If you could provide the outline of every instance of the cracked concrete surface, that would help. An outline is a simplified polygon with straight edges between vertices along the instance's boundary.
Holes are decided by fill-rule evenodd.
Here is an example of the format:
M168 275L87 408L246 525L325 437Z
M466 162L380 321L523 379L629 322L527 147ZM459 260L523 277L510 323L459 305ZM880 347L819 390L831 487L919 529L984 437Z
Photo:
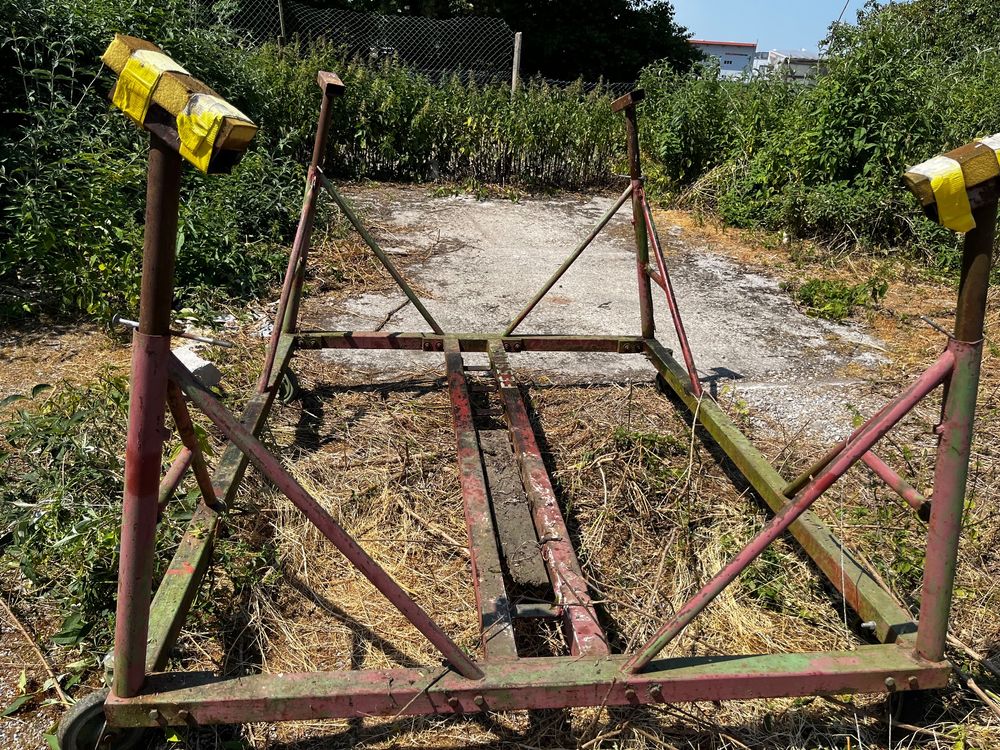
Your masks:
M842 376L848 363L872 369L883 361L881 342L857 327L810 318L799 311L775 279L747 269L705 245L687 240L679 227L660 226L668 267L701 379L715 396L723 392L784 423L791 433L800 429L827 440L847 433L860 381ZM427 260L411 264L404 274L426 292L425 305L445 330L460 332L501 331L614 202L614 196L534 198L515 203L503 200L478 201L469 196L433 197L429 188L379 185L373 188L353 187L346 192L363 215L377 218L379 240L392 255L403 255L412 250L430 251ZM630 209L626 205L518 329L517 333L635 334L639 327ZM308 301L309 319L330 330L372 330L389 317L383 330L430 331L428 326L400 292L368 294L342 301L321 298ZM512 354L514 368L530 368L534 376L560 381L651 380L654 372L644 357L634 355ZM323 356L367 372L372 379L385 380L422 368L441 369L441 355L426 353L330 351ZM677 346L663 292L653 285L658 338L676 351ZM469 364L483 363L474 355L468 355Z

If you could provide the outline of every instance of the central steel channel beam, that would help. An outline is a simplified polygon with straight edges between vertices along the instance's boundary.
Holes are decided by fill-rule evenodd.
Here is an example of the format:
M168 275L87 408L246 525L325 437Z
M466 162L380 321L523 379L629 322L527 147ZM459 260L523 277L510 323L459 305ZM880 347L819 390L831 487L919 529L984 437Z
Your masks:
M525 490L531 505L536 531L558 604L563 607L564 622L572 654L591 656L609 654L609 646L590 597L588 584L580 566L539 448L525 404L506 359L506 355L499 340L489 345L489 356L499 384L499 390Z
M199 382L172 353L169 358L170 376L184 392L221 431L248 456L250 460L340 551L444 656L458 673L469 679L481 679L482 671L427 614L383 568L378 565L335 520L288 472L274 456Z
M628 663L626 667L629 672L639 672L743 571L838 479L896 424L907 415L918 402L941 383L952 371L956 359L949 349L883 412L867 422L857 440L849 445L790 502L777 512L760 533L718 573L651 638Z
M473 583L477 601L484 651L488 659L514 659L518 656L514 638L512 618L512 606L505 587L497 540L476 430L474 425L471 399L464 371L463 358L455 339L445 339L445 359L457 448L457 453L465 516L468 533Z

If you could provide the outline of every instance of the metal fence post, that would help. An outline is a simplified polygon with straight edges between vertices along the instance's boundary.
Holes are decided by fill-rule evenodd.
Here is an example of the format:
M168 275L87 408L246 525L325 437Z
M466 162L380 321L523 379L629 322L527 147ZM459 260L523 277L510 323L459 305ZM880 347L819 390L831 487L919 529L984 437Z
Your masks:
M516 91L520 82L520 68L522 41L522 32L518 31L514 36L513 60L512 65L511 90L512 96Z
M165 436L164 417L167 386L167 360L170 350L170 324L182 156L151 132L148 170L139 326L133 337L132 370L126 457L115 640L113 693L121 698L139 694L145 680L145 666L163 443Z
M959 541L962 527L973 426L976 405L992 251L996 231L997 203L994 201L974 211L975 228L966 232L954 335L949 344L955 355L955 365L946 385L941 424L936 429L940 436L937 455L916 646L916 654L931 661L940 661L943 657L954 586Z

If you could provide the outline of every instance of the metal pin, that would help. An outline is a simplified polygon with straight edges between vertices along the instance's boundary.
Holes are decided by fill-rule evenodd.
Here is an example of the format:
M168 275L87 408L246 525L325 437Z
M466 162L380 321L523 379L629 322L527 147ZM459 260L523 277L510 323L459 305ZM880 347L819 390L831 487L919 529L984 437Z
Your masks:
M876 621L867 621L861 623L860 627L863 629L870 630L874 631L876 629L877 625Z
M227 348L233 348L235 345L231 342L201 336L173 329L170 329L170 335L176 337L183 338L206 344ZM124 318L119 314L115 314L112 319L112 325L118 324L135 329L137 329L139 325L137 321Z

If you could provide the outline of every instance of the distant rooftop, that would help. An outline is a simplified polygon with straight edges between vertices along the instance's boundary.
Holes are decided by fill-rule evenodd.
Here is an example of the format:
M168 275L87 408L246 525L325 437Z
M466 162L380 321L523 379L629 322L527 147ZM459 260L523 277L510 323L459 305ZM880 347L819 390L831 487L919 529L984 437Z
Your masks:
M718 41L695 39L687 39L688 43L695 45L732 46L730 47L752 48L756 48L756 43L724 41Z

